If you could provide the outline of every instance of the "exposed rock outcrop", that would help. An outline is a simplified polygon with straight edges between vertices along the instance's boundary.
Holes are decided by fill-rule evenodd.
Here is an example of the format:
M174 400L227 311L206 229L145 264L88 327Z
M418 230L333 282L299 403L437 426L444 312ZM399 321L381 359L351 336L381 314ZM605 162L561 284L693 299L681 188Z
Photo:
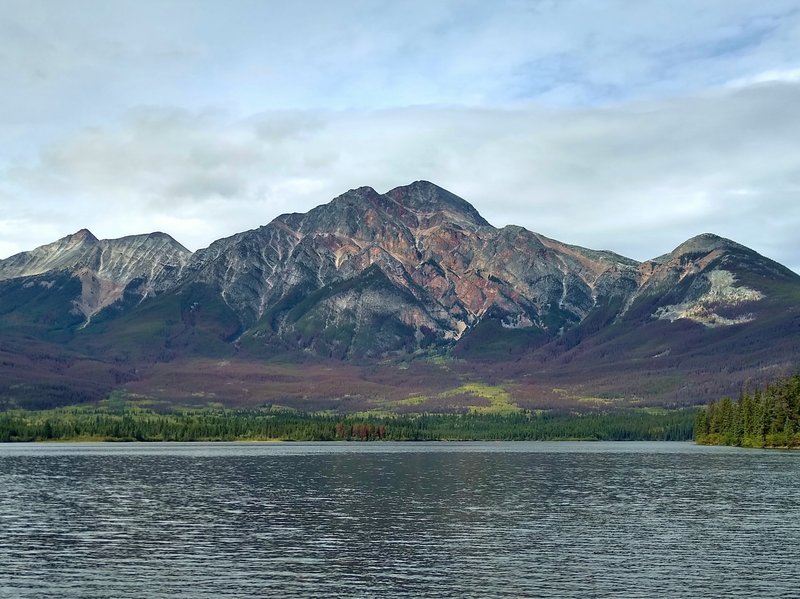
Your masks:
M419 181L381 194L369 187L355 188L304 214L284 214L266 225L215 242L193 254L163 232L100 241L85 229L45 246L0 261L0 282L25 278L44 290L56 273L72 277L73 283L60 289L80 289L71 308L84 316L85 327L96 313L114 304L132 310L119 299L132 296L137 301L203 287L202 298L213 298L239 321L239 326L225 325L260 343L275 343L341 356L368 355L456 342L490 321L492 331L532 331L543 343L591 321L592 333L608 323L689 320L711 327L740 325L758 318L758 304L771 293L759 282L774 280L798 282L798 275L737 243L709 234L694 237L664 256L641 263L607 251L597 251L566 244L516 226L494 228L468 202L429 182Z
M73 234L28 252L23 252L0 261L0 281L25 277L38 277L43 284L53 274L68 274L79 279L81 284L81 294L74 299L74 308L85 316L87 324L93 315L120 299L130 285L135 285L135 292L143 298L162 292L173 287L191 255L189 251L168 235L161 233L129 236L117 239L99 240L88 230L83 229Z

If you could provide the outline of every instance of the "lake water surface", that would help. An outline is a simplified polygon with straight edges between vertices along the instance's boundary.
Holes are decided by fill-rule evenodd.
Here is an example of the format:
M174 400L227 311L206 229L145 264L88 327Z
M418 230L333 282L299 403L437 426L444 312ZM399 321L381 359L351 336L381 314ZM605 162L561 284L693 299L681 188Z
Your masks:
M800 597L800 453L699 447L686 443L514 443L138 444L0 444L0 598L102 598L413 597Z

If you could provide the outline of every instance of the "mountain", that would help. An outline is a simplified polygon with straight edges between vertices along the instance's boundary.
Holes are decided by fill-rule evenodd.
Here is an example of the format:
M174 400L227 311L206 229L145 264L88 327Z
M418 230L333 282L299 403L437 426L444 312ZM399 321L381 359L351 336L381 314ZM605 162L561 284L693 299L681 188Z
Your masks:
M185 272L184 281L200 281L216 289L241 320L250 339L299 345L336 356L369 355L455 341L483 322L493 321L510 330L529 330L542 339L583 320L598 303L636 288L636 262L608 252L595 252L563 244L517 227L493 228L467 202L428 182L418 182L380 194L368 186L350 191L305 214L283 215L268 225L217 242L195 254Z
M3 298L3 312L16 303L8 298L17 294L20 300L30 297L43 289L49 291L45 295L54 296L61 290L62 299L69 300L69 314L83 319L79 326L87 326L93 315L120 300L126 290L134 292L142 299L169 289L186 265L191 253L168 235L161 233L138 235L109 240L99 240L85 228L53 243L0 260L0 292ZM59 320L65 315L55 315Z
M251 374L278 360L298 368L309 361L333 360L332 372L343 372L344 362L365 373L380 363L402 397L403 382L396 369L442 361L457 380L502 381L520 406L555 401L564 394L614 400L684 403L703 401L711 390L731 390L771 369L792 369L800 335L800 276L742 245L710 234L693 237L666 255L641 263L613 253L569 245L516 226L494 228L468 202L431 183L420 181L380 194L368 186L352 190L304 214L286 214L261 227L219 240L193 254L162 232L102 241L84 230L37 249L0 261L0 325L15 365L26 351L20 340L98 370L108 382L98 393L122 386L179 393L171 383L147 384L148 378L164 375L162 364L180 365L189 373L208 357L233 362L248 373L213 394L235 402L242 398ZM35 361L31 367L18 366L14 373L25 389L39 369ZM20 394L0 384L0 396L13 401ZM307 389L300 397L325 397L325 389ZM225 376L208 377L205 384L216 389ZM56 367L44 366L55 382L61 380ZM382 382L366 393L387 394ZM288 385L289 396L303 384Z

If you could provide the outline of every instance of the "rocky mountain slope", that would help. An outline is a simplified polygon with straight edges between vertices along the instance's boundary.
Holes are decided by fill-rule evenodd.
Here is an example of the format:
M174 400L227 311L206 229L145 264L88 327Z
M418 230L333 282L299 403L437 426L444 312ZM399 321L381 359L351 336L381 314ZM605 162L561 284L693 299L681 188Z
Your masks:
M269 225L216 242L193 256L182 279L214 285L254 337L297 339L324 352L367 354L457 340L482 321L493 320L508 329L531 329L552 334L581 322L597 304L617 295L628 296L637 286L637 262L609 253L569 246L518 227L494 228L463 200L428 182L418 182L380 194L368 186L350 191L306 214L281 215Z
M632 373L641 368L686 369L683 358L690 357L694 365L727 362L743 372L776 365L786 368L799 335L800 276L739 244L708 234L689 239L669 254L641 263L615 254L565 244L515 226L494 228L466 201L432 184L422 180L381 194L368 187L351 190L305 214L284 214L265 226L222 239L192 254L167 235L158 233L101 241L84 230L47 245L0 261L0 328L7 339L35 339L87 359L130 365L213 355L247 356L256 360L295 355L366 361L438 355L491 363L517 363L509 372L515 379L528 376L532 365L575 378L588 377L592 366Z
M124 291L134 285L135 291L142 299L173 287L192 253L168 235L161 233L138 235L109 240L99 240L85 228L47 245L0 260L0 283L7 281L22 281L24 288L38 287L51 290L59 277L67 276L80 282L80 293L73 298L71 312L82 315L85 319L81 326L87 326L93 315L121 299Z

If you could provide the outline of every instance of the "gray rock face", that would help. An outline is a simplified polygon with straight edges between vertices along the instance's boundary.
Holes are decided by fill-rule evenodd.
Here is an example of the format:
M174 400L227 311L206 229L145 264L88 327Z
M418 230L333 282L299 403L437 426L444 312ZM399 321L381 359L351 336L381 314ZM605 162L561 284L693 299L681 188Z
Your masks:
M172 288L192 254L168 235L161 233L131 236L108 240L98 240L89 230L84 229L73 234L28 252L21 253L0 261L0 281L25 277L46 278L48 274L67 273L81 281L81 295L74 300L74 307L86 317L88 323L91 316L118 300L129 285L135 283L135 291L144 298Z
M799 276L782 266L733 241L711 234L705 233L687 240L670 253L640 264L638 271L639 286L628 296L623 315L630 311L639 317L645 316L665 320L689 319L708 327L728 326L752 321L757 317L753 311L758 302L769 296L764 291L747 286L746 281L760 282L797 283Z
M219 287L226 302L239 313L247 325L288 337L310 328L309 319L322 329L332 326L353 331L356 337L362 329L389 318L413 339L456 340L484 318L499 319L506 328L537 328L554 332L581 322L600 300L612 295L627 294L638 285L638 263L617 255L570 246L517 227L494 228L466 201L428 182L421 181L380 194L368 186L352 190L305 214L282 215L266 226L219 241L194 254L183 276L184 281L199 280ZM309 312L302 314L293 305L321 290L359 279L370 267L378 268L392 288L383 288L380 294L354 295L352 286L345 294L326 294L319 306L307 306ZM405 299L399 306L395 298L401 294ZM257 323L266 316L270 323Z
M770 292L758 288L757 281L778 279L798 283L798 275L734 242L707 234L688 240L671 253L641 264L617 254L569 245L516 226L493 228L469 203L432 183L420 181L380 194L368 186L351 190L305 214L286 214L261 227L220 240L193 254L165 234L159 233L99 241L86 229L37 249L0 261L0 281L35 276L43 286L49 273L66 273L80 280L81 292L73 307L86 317L85 327L93 315L130 292L142 298L179 292L196 283L211 289L238 315L245 336L341 356L370 355L457 341L486 321L494 321L497 331L516 329L541 332L543 339L554 339L599 313L603 322L689 319L709 327L744 324L758 317L756 307Z

